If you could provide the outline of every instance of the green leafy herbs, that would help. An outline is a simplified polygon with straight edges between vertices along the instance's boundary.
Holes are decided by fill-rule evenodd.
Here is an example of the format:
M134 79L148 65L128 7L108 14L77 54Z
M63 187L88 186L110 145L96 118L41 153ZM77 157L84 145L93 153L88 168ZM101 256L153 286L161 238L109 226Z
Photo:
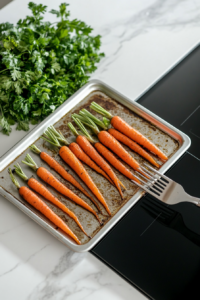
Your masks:
M10 125L17 123L16 130L29 130L29 123L34 124L48 116L77 90L87 82L89 78L89 74L96 70L97 64L105 54L99 52L101 43L100 36L91 36L92 28L81 21L76 19L72 20L69 19L70 13L67 8L68 4L63 3L59 6L59 10L51 10L50 13L54 14L59 18L58 22L52 24L48 22L43 21L43 15L47 11L47 7L41 4L37 5L31 2L27 5L32 12L32 16L28 16L23 20L19 20L16 26L9 23L4 23L0 24L0 128L3 133L9 135L11 131Z

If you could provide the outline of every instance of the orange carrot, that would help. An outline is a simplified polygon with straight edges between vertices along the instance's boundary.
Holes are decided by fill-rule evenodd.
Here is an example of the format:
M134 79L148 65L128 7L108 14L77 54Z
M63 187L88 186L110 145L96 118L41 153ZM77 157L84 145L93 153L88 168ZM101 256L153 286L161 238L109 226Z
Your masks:
M149 140L138 131L132 127L122 119L120 117L116 116L112 118L111 123L113 127L121 132L139 144L143 146L155 154L159 157L164 160L166 160L168 159L166 155L156 146Z
M76 215L70 210L59 200L43 185L35 179L33 177L29 178L26 175L19 164L15 165L14 164L15 170L15 171L23 180L27 182L28 186L41 195L46 199L51 202L62 210L72 218L86 235L88 236L80 222Z
M31 189L32 188L35 191L41 195L46 199L54 204L68 215L73 219L84 233L88 236L80 222L77 216L60 201L45 187L35 179L34 178L30 178L27 182L27 183Z
M24 186L22 186L19 190L19 194L30 204L33 206L48 218L53 223L60 228L74 239L77 243L77 244L81 244L77 237L75 235L70 229L64 222L64 221L55 214L39 197L26 187Z
M71 230L64 222L61 218L56 215L43 201L33 192L31 190L24 186L20 187L19 183L17 181L12 173L11 169L9 169L10 176L14 184L15 184L19 191L19 193L25 200L39 211L44 215L53 223L58 227L60 228L72 238L76 241L76 243L80 245L81 243L77 237Z
M95 214L94 215L101 224L101 222L97 214L87 203L75 194L64 185L51 173L46 169L43 167L39 167L39 169L29 154L27 154L24 162L23 160L22 162L28 165L35 170L38 176L39 177L44 181L54 188L60 193L71 200L84 208L93 214Z
M59 192L66 197L70 199L76 203L92 213L93 213L100 223L101 223L98 216L94 210L83 200L80 198L70 190L57 179L46 169L42 167L41 167L37 169L37 174L40 178L53 187Z
M102 195L85 169L81 163L67 146L62 146L59 151L59 153L62 158L77 174L85 183L88 187L93 193L101 203L102 203L109 215L111 215L110 209L109 208L105 200Z
M34 145L30 146L30 147L32 151L40 155L40 158L44 161L53 169L66 180L76 187L92 201L98 209L100 212L100 208L96 201L92 198L84 188L78 183L76 179L65 170L57 161L48 154L46 152L42 152Z
M115 184L123 200L123 196L119 182L117 177L109 165L98 153L90 143L87 139L86 137L79 135L76 139L76 141L78 144L89 157L93 160L108 174Z
M164 160L168 159L166 155L156 146L149 140L138 131L132 127L126 122L121 118L118 116L112 116L112 114L106 110L96 103L92 101L90 108L91 108L97 112L110 119L111 119L111 123L113 127L121 132L139 144L143 146L155 154L159 157Z
M103 160L92 146L89 147L89 145L87 141L86 140L87 145L85 146L91 150L87 153L88 155L87 156L91 158L93 160L102 168L104 167L104 170L113 182L109 181L113 184L116 179L117 178L118 183L116 186L117 190L120 184L126 191L126 188L120 180L118 179L111 169L111 173L109 173L110 169L107 168L107 163ZM88 141L92 144L96 143L95 142L86 129L81 121L88 126L97 134L99 133L99 130L95 123L88 117L81 117L81 120L78 118L76 118L76 116L80 117L79 115L73 113L72 118L79 127ZM75 136L79 137L79 134L71 122L67 124L69 125L68 126L72 132ZM99 121L98 124L103 122L98 120L98 119L94 117L95 119ZM103 162L105 163L100 165L99 163L101 163ZM120 195L122 195L121 192L121 187L120 190ZM82 136L79 138L82 139Z
M106 173L93 162L87 154L83 152L83 151L78 144L73 142L69 146L70 149L78 159L82 161L98 173L102 175L112 184L113 184L112 180L110 179Z
M135 170L143 174L143 173L138 162L127 152L115 138L106 131L101 131L98 135L98 137L101 143L105 145L105 146L109 148L115 153L123 160Z
M95 147L101 155L105 157L117 170L128 178L139 183L141 182L135 177L134 176L118 159L105 147L100 143L95 143Z
M143 157L150 162L150 163L159 168L160 166L147 152L136 143L132 140L127 137L127 136L116 130L112 128L108 130L108 131L113 137L124 144L137 153Z

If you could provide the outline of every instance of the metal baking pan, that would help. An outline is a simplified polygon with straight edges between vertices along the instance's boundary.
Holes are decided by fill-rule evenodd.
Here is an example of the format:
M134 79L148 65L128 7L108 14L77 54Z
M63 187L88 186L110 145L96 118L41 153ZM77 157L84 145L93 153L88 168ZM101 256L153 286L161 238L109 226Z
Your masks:
M108 217L105 211L100 217L104 222L104 226L101 227L94 217L89 213L77 205L60 195L48 186L51 192L76 213L85 229L93 237L89 239L83 234L74 221L69 218L60 210L47 201L44 200L69 226L79 238L83 245L78 245L59 229L35 209L23 200L9 178L7 170L9 166L12 168L16 162L20 162L24 158L26 154L31 152L28 147L34 143L43 151L46 151L56 158L77 180L81 181L72 170L63 162L54 149L40 138L41 135L49 125L54 124L55 127L61 130L66 137L71 141L75 140L67 126L67 122L71 121L71 114L78 111L84 107L89 108L90 102L95 101L102 105L114 115L119 115L155 143L170 159L162 165L159 172L163 173L170 168L179 157L187 150L190 145L190 138L182 132L137 103L132 101L102 82L97 80L92 80L80 89L52 114L31 131L8 152L0 158L0 194L6 198L58 239L74 251L81 252L89 251L122 217L141 197L144 192L140 190L126 178L115 170L118 177L123 182L127 189L124 193L124 200L121 199L116 189L105 179L90 169L86 165L85 167L102 193L108 203L112 213L112 217ZM57 174L51 170L58 178L77 194L92 206L91 202L80 192L71 185L65 181ZM36 154L32 155L36 163L50 169ZM24 165L23 169L28 176L36 176L33 171ZM135 153L124 147L142 164L144 160ZM86 186L81 182L85 189L89 192ZM19 177L20 184L24 184Z

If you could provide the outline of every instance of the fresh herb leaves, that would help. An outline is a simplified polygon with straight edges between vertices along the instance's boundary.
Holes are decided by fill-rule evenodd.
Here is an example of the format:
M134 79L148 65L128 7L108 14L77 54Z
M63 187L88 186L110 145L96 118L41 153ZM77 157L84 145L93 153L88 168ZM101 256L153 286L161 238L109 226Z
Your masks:
M53 24L43 21L43 15L47 10L47 6L35 4L31 1L28 5L32 12L32 16L28 16L23 20L19 20L16 26L9 23L4 23L0 24L0 128L3 133L9 135L11 131L10 125L17 123L16 130L29 130L29 123L34 124L43 119L51 113L58 107L78 89L88 81L90 73L96 70L96 65L105 54L99 52L101 43L100 36L91 36L92 28L81 21L76 19L69 20L70 13L67 8L68 4L63 3L59 6L59 10L51 10L50 13L55 14L59 19L57 23Z

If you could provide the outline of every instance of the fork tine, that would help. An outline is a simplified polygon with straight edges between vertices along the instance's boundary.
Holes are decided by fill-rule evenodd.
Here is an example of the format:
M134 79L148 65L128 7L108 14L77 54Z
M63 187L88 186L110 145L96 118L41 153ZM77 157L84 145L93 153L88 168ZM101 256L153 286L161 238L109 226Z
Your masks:
M151 176L155 178L157 177L153 174L151 174L153 173L141 166L142 171L147 173L148 177L150 175Z
M134 173L134 177L144 184L147 185L150 183L148 182L146 182L144 181L136 175ZM134 180L131 181L136 182ZM144 177L143 175L142 177ZM141 174L140 173L140 175L141 175ZM146 180L146 177L145 178Z
M162 200L162 198L161 198L159 193L156 191L152 191L145 186L144 186L140 184L135 181L131 180L133 182L142 189L146 191L146 192L150 194L154 197L155 197L160 200Z
M160 189L154 185L153 186L149 186L149 188L154 190L154 189L160 193L162 193L164 191Z
M165 187L160 185L158 182L155 182L155 186L156 185L163 190L164 190Z
M161 182L159 178L157 181L157 183L163 184L161 185L164 187L166 187L166 185L167 187L166 182Z
M152 171L157 174L163 179L163 178L168 181L171 182L172 180L168 177L162 174L150 166L145 163L143 164L150 169ZM142 166L141 168L143 168Z

